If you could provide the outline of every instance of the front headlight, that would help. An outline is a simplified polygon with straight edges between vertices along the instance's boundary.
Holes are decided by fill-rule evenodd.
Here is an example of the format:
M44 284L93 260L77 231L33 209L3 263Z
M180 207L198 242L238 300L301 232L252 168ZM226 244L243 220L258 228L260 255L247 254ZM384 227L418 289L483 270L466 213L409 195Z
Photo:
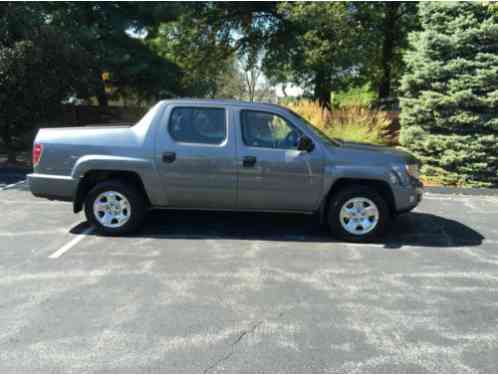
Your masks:
M391 177L391 182L395 183L392 177L396 176L397 180L401 185L406 186L410 185L410 177L418 179L419 175L419 168L418 164L402 164L400 165L395 165L391 168L393 168L394 176Z
M419 179L419 165L415 163L413 164L406 164L405 166L406 174L416 179Z

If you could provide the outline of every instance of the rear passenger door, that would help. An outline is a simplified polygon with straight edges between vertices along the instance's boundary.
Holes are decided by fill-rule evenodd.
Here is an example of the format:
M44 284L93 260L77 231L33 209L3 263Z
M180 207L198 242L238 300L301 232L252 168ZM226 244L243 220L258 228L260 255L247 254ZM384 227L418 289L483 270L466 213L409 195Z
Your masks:
M166 193L168 206L179 208L198 208L231 209L235 208L237 180L236 152L234 135L230 128L230 111L228 107L198 105L172 105L167 108L162 120L162 125L157 135L156 152L156 159L160 174L163 187Z

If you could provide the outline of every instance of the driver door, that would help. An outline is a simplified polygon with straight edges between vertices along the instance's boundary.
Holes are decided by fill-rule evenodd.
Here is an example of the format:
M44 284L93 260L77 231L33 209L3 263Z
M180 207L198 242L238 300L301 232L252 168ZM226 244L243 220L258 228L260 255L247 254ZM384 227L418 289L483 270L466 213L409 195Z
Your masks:
M237 207L243 210L274 211L292 211L309 212L316 209L322 188L322 176L323 162L320 148L316 148L311 153L297 150L297 140L303 132L281 114L263 111L241 109L236 114L238 167L239 177Z

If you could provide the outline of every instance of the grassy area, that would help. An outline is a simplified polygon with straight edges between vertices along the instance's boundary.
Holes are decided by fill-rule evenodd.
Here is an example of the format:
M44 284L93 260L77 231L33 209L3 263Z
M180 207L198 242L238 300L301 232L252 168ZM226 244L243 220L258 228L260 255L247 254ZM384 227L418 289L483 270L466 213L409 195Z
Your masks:
M389 134L391 120L385 112L374 110L359 106L343 106L329 111L320 107L318 102L303 99L285 104L290 108L299 114L330 137L335 138L339 138L346 141L363 142L383 145L392 144Z

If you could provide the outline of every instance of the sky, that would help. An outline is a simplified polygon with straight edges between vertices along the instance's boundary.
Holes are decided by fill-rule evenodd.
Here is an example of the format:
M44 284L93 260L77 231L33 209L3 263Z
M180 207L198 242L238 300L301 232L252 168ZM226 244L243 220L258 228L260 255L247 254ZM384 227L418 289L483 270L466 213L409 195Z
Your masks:
M290 83L288 83L287 82L285 91L288 96L299 96L303 94L304 90L301 88ZM275 88L277 97L283 97L285 96L282 89L283 84L279 84L275 86Z

